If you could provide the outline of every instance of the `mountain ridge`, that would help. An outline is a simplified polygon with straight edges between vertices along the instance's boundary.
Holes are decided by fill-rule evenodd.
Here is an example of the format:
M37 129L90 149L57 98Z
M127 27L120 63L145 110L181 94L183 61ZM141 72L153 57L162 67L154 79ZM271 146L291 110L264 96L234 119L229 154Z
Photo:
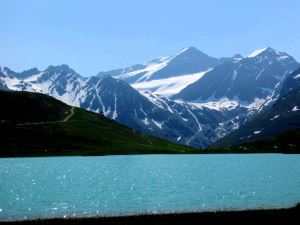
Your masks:
M249 54L251 57L246 57L234 62L227 61L217 66L212 70L207 73L199 80L189 85L171 98L175 99L181 99L187 101L208 101L212 98L219 99L225 96L230 99L238 98L239 100L251 102L255 100L255 98L266 98L280 81L290 72L299 67L299 63L296 62L293 57L290 56L285 53L278 52L270 48L265 48L264 51ZM283 59L280 57L287 57Z
M188 144L200 148L208 147L217 140L238 128L251 118L256 112L273 104L279 95L284 78L298 63L286 54L272 49L266 49L253 57L247 57L235 56L223 59L218 59L217 65L208 71L180 76L176 76L157 80L160 85L165 81L170 80L174 83L165 83L166 90L177 89L179 84L196 83L200 80L202 82L205 77L213 77L210 75L219 71L218 77L230 77L231 82L234 74L231 67L235 67L238 63L246 61L246 67L255 68L255 72L259 74L259 69L264 67L266 77L272 77L267 79L263 87L256 87L259 91L257 96L251 94L250 99L230 98L231 96L220 94L219 98L210 97L203 101L190 102L176 97L176 95L167 96L158 94L155 90L151 90L135 88L135 84L129 83L125 79L116 79L131 72L131 75L146 78L162 68L173 57L163 57L152 61L146 65L137 64L124 70L115 70L113 77L106 73L97 76L83 77L67 65L50 66L45 70L29 77L19 78L2 74L0 78L0 85L4 85L13 90L22 90L45 93L71 105L81 107L96 112L102 112L106 116L139 131L163 138L167 135L172 141L182 144ZM240 90L244 91L248 89L249 83L243 80L244 84ZM274 75L270 68L276 68L280 66L281 70ZM224 88L229 88L232 83L223 83ZM231 72L226 74L222 69L224 66ZM197 88L196 94L205 89ZM198 55L198 50L191 49L192 52L196 51ZM213 81L218 84L218 78ZM182 55L182 51L176 55ZM256 74L252 72L250 77ZM271 54L266 57L265 53ZM150 83L156 80L149 80ZM273 63L277 66L272 67ZM145 71L140 74L141 70Z

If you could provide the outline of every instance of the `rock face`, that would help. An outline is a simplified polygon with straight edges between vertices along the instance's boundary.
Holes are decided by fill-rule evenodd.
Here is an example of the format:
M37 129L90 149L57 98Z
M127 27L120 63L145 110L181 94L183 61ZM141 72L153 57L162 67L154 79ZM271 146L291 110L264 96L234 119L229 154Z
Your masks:
M209 56L194 48L186 48L174 56L160 58L144 64L138 64L127 68L100 73L96 76L83 77L67 65L50 66L43 71L33 69L19 73L13 71L7 68L0 70L0 89L22 90L43 93L54 97L70 105L78 106L96 112L101 112L106 116L139 131L171 140L175 142L201 148L209 146L219 139L238 128L253 117L259 109L270 107L276 100L281 90L291 88L284 85L281 89L284 78L299 65L291 56L268 48L257 51L244 58L238 54L232 57L217 59Z
M6 84L6 79L7 75L4 74L1 67L0 68L0 90L9 90L9 89Z
M300 87L300 68L299 68L293 72L287 76L287 77L284 82L282 86L281 93L281 95L284 95L291 91L296 90Z

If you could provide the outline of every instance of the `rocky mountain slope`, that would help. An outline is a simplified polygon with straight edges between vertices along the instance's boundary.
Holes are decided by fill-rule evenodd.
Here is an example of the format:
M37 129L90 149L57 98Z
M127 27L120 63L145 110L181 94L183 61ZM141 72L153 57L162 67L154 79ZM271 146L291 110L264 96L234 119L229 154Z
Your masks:
M238 129L221 139L217 141L214 145L215 147L219 147L236 145L240 144L244 142L252 142L254 141L272 137L280 134L286 131L300 128L300 75L300 68L288 75L283 84L283 87L277 100L271 105L258 112L246 123Z

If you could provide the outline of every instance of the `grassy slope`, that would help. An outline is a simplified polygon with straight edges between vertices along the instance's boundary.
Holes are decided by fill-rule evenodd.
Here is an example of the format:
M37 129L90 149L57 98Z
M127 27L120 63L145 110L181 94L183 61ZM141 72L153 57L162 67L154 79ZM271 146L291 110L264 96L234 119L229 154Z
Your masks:
M6 92L0 91L1 108L0 139L0 156L28 156L61 155L95 155L118 154L136 154L159 153L192 153L196 152L194 149L142 134L122 125L99 114L94 113L78 108L74 108L74 113L67 121L63 121L71 112L71 107L64 104L48 96L33 93L23 92ZM10 101L4 106L2 99L9 94ZM44 121L43 123L35 124L25 123L26 122L37 122ZM34 101L37 106L31 106ZM5 117L2 115L11 115ZM37 121L33 115L36 115ZM49 122L44 123L46 121L53 121Z

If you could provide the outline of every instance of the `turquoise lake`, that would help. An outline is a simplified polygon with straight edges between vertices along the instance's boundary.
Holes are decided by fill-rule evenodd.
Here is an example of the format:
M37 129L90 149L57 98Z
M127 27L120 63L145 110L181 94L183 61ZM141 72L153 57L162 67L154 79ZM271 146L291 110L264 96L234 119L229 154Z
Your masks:
M210 155L143 155L121 156L83 157L10 158L0 158L0 220L19 220L37 218L68 217L135 214L206 211L219 210L291 207L300 201L300 155L268 154L214 154Z

